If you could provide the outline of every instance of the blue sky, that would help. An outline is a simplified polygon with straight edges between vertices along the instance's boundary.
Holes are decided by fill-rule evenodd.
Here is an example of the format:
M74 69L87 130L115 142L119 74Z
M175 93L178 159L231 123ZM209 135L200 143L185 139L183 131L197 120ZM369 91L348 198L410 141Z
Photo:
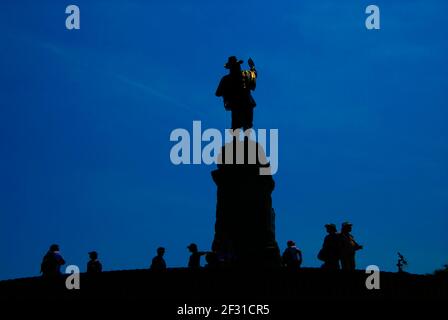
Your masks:
M447 1L374 1L381 9L381 30L367 31L364 25L367 1L286 1L274 4L270 1L111 1L17 1L1 1L0 11L0 279L38 275L41 258L51 243L58 243L67 262L85 268L88 250L97 249L106 270L146 268L159 245L165 246L168 266L186 266L188 255L186 247L192 241L209 250L213 235L216 190L210 175L213 165L175 166L170 163L170 132L177 127L191 130L193 120L201 120L203 128L226 128L231 119L214 93L228 55L254 59L260 74L256 92L255 127L279 129L279 168L272 200L277 213L277 239L282 249L288 239L294 239L304 253L304 266L319 267L316 255L322 243L325 223L352 221L356 239L366 247L358 255L359 268L376 263L381 270L394 271L398 250L410 261L408 272L427 273L447 263L448 164L447 91L448 28L445 20ZM81 31L65 30L65 7L76 3L81 9Z

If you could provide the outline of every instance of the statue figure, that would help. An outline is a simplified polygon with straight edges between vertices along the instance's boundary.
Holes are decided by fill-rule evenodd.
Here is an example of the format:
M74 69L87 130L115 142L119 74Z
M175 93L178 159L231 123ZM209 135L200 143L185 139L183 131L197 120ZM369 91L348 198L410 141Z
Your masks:
M221 80L216 91L216 96L223 98L224 108L232 113L232 121L231 128L235 130L243 127L244 131L253 127L253 109L256 105L255 101L251 95L251 91L255 90L257 74L253 60L251 58L247 61L251 70L242 70L241 68L242 60L238 60L235 56L230 56L224 67L229 70L229 74L224 76Z

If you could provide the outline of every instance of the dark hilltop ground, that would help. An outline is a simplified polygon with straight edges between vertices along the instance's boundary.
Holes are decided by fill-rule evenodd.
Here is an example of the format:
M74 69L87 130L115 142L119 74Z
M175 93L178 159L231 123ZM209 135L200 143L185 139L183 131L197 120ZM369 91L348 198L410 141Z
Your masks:
M132 270L104 272L100 274L90 275L82 273L80 277L80 289L68 290L65 286L65 278L60 279L57 283L49 283L39 277L0 281L0 300L16 300L39 299L62 300L137 299L156 301L173 301L185 303L225 303L273 301L336 300L376 301L381 300L446 300L448 296L448 274L422 275L380 272L380 290L368 290L365 284L368 274L361 270L349 273L339 272L330 272L319 269L305 268L293 272L282 268L259 270L212 270L208 269L194 270L183 268L173 268L160 272L148 270Z

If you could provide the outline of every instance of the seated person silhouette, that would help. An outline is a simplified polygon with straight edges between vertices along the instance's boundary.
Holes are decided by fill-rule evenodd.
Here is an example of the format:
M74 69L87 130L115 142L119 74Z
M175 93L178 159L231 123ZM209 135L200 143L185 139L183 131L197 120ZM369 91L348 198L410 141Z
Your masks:
M50 246L49 250L44 257L41 266L41 272L43 277L50 278L56 278L62 275L60 270L61 266L65 264L65 260L61 257L59 246L60 245L54 244Z
M102 265L100 261L98 259L98 253L95 251L93 251L88 253L90 259L87 265L87 273L92 274L97 273L101 273L102 271Z
M165 248L163 247L159 247L157 250L157 254L152 260L152 265L151 263L150 269L156 271L161 271L166 270L166 263L163 257L165 253Z
M302 252L296 246L295 242L291 240L290 239L287 243L287 247L284 252L282 256L283 263L287 268L291 270L295 270L300 268L302 263Z

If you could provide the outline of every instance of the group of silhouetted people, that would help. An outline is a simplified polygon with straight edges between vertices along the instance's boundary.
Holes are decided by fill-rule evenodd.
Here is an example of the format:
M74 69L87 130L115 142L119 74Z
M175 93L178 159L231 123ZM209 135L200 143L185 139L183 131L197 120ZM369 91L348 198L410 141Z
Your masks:
M52 244L47 252L44 256L41 265L41 272L43 277L50 278L58 278L61 274L61 267L66 263L61 254L59 245L55 244ZM205 251L199 251L198 246L194 243L192 243L187 247L191 254L189 258L188 265L189 269L199 269L201 266L201 256L207 255L206 259L209 267L215 260L211 257L214 253ZM95 250L88 253L90 259L87 264L86 272L89 274L101 273L103 268L98 258L98 254ZM167 266L164 258L165 248L160 246L157 250L157 255L152 260L150 269L157 271L166 270Z
M318 254L318 259L323 261L322 268L329 270L355 270L356 266L355 259L355 253L364 247L356 242L352 234L352 224L345 221L342 225L339 233L335 224L326 224L325 226L327 233L321 249ZM61 275L61 267L66 263L60 252L59 245L53 243L43 258L41 265L41 272L44 277L56 277ZM206 267L213 267L218 265L219 263L215 253L207 251L199 251L197 244L191 243L187 248L190 252L190 256L188 262L188 268L193 269L201 269L201 257L205 256L207 262ZM294 241L288 240L287 246L282 255L282 262L283 266L290 270L300 269L303 261L302 251L298 249ZM150 269L156 271L166 270L167 266L164 258L165 248L160 246L157 250L157 254L152 260ZM87 273L93 274L102 272L102 265L98 258L98 254L95 250L88 253L90 259L87 264Z
M325 227L328 234L325 237L322 247L318 254L318 259L323 261L321 268L329 270L344 270L351 271L356 269L355 256L356 252L364 247L357 243L351 233L352 229L352 224L348 222L342 223L341 231L339 233L335 224L326 224ZM282 255L282 261L284 266L293 270L301 267L303 260L302 252L296 246L295 242L290 239L287 243L287 247Z
M62 256L60 252L60 247L56 244L52 244L47 252L44 256L41 265L41 272L43 277L50 278L58 278L61 274L61 267L66 263ZM98 273L102 272L102 265L98 258L98 254L95 250L88 253L90 259L87 264L87 273L91 274Z
M345 270L350 271L355 270L356 266L355 259L355 253L364 247L356 242L352 234L352 224L348 222L343 222L339 233L335 224L326 224L325 226L327 233L321 249L318 254L318 259L324 262L321 267L328 270ZM296 247L296 243L292 240L288 240L287 246L282 255L282 262L283 266L290 270L295 270L301 267L303 260L302 251ZM216 255L212 252L203 251L199 251L196 244L192 243L187 247L191 254L188 263L188 267L192 269L198 269L201 267L200 258L205 255L207 263L206 267L211 267L218 266L219 262ZM166 248L160 247L157 250L157 255L152 259L151 270L164 270L167 268L163 256Z
M188 263L188 268L193 269L201 269L201 257L205 255L209 266L212 261L214 260L209 257L214 253L205 251L199 251L197 244L193 243L186 247L191 252ZM165 248L160 246L157 250L157 254L152 260L151 264L150 269L156 271L161 271L167 269L166 263L163 257L165 253Z
M244 62L231 55L224 66L230 72L222 77L215 94L223 99L224 109L232 112L232 129L236 130L242 128L246 130L253 127L253 111L256 103L250 92L256 89L256 82L258 74L252 59L248 59L250 70L242 70L241 66ZM355 270L355 252L363 248L354 239L351 234L352 224L344 221L339 234L334 224L324 225L328 233L317 258L324 262L321 268L332 270ZM54 243L44 257L41 266L41 271L44 276L56 276L61 274L60 267L66 263L59 252L59 246ZM201 257L205 256L207 263L206 267L211 267L219 265L219 260L215 252L199 251L196 243L192 243L187 247L191 254L188 263L189 269L199 269L201 265ZM300 268L303 260L302 253L297 247L294 241L289 240L286 248L281 257L283 265L287 268L293 270ZM159 247L156 255L152 260L150 269L159 271L167 268L164 258L165 248ZM87 265L87 273L98 273L102 271L102 265L98 258L97 251L88 252L90 259Z
M321 268L332 270L338 270L342 268L342 270L355 270L356 267L355 258L356 251L364 248L356 242L352 234L352 224L348 222L343 222L339 234L335 224L326 224L325 227L328 234L325 238L322 248L318 255L318 259L324 262Z

